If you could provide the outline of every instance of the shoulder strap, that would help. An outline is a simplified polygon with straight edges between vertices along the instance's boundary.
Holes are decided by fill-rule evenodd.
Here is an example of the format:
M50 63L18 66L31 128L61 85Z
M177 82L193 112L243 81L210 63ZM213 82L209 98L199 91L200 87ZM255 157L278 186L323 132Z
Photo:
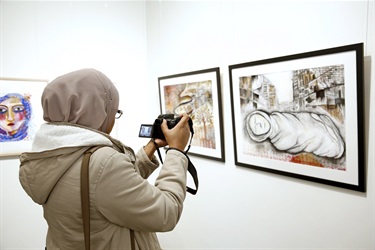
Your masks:
M90 250L90 210L89 187L89 163L91 155L98 149L104 146L94 146L85 151L84 156L81 167L81 197L82 215L84 232L85 246L85 250ZM135 250L135 242L134 231L130 229L131 245L131 250Z
M90 204L89 193L89 163L91 155L98 149L103 146L97 146L89 148L86 152L85 150L83 161L81 167L81 197L82 215L84 231L85 244L85 248L86 250L90 250L90 212L89 208Z

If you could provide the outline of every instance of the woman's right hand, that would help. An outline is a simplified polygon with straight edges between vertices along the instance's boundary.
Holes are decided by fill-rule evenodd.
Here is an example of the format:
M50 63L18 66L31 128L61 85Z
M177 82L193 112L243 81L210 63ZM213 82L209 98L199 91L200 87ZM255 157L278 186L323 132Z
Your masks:
M169 129L167 125L167 121L164 119L162 125L161 123L161 128L168 144L170 148L175 148L184 151L185 148L189 140L190 136L190 129L189 124L188 122L190 118L187 114L183 114L180 121L178 122L176 126L171 129Z

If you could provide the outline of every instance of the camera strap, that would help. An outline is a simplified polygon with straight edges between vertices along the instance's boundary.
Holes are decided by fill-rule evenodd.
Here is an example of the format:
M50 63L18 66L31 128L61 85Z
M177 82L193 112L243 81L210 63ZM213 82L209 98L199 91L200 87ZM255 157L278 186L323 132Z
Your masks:
M189 145L186 151L184 152L178 149L174 148L169 148L165 151L167 152L170 150L176 150L182 153L187 157L188 161L188 171L192 177L195 185L195 189L191 188L187 186L186 189L187 187L186 191L193 195L194 195L197 193L199 184L197 172L195 167L192 163L190 159L187 154L187 153L190 148L191 143L193 135L192 134ZM161 163L163 164L163 162L160 151L154 140L153 141L156 147Z

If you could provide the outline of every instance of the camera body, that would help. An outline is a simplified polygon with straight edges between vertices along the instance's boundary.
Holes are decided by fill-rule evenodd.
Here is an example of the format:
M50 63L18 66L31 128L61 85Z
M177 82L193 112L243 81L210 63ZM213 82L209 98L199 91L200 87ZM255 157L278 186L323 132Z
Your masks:
M164 118L167 122L167 125L169 129L171 129L177 125L177 124L181 119L181 117L175 117L174 114L160 114L156 120L155 118L154 124L150 125L151 124L142 124L140 128L139 135L139 137L152 138L156 139L156 138L160 139L165 140L165 137L163 133L161 127L161 123L162 125ZM188 122L189 124L190 130L193 134L193 123L191 119L190 118Z

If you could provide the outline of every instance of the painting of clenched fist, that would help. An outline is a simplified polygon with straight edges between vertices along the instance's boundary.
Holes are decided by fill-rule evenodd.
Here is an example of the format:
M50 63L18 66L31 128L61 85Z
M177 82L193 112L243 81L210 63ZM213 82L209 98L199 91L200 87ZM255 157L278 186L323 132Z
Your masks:
M289 176L359 191L365 191L364 181L363 124L363 44L354 44L345 46L239 64L229 66L235 158L235 164L241 166Z

